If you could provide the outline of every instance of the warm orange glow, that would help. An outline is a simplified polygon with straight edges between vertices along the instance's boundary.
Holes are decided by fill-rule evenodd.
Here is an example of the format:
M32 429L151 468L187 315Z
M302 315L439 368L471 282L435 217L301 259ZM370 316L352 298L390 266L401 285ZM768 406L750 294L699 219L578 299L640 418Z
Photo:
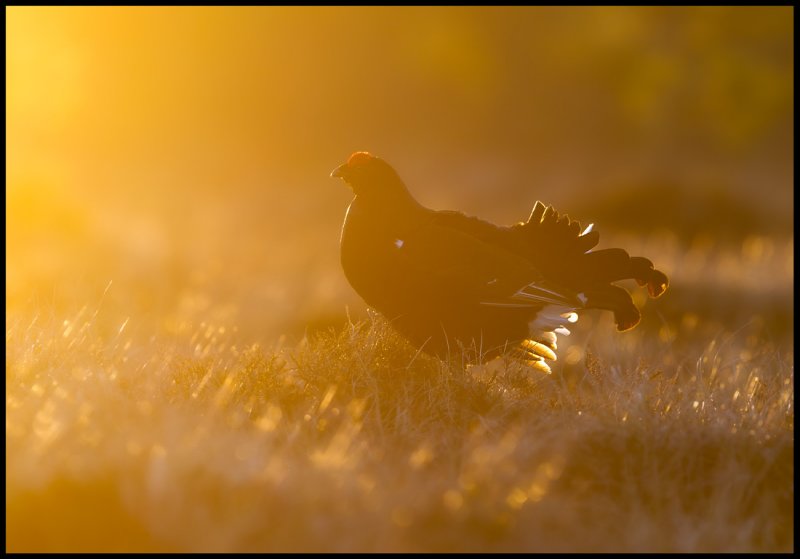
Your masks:
M6 7L6 431L7 551L748 551L785 551L793 548L793 7ZM670 291L656 302L637 292L643 323L633 332L618 335L606 315L584 314L560 346L552 375L543 379L500 359L484 366L440 362L413 349L370 313L341 273L338 235L352 191L327 175L344 161L356 167L372 155L391 162L425 206L461 210L504 225L525 219L538 198L603 231L603 244L651 256L670 277Z
M350 167L354 167L367 161L373 157L369 152L355 152L347 159L347 165Z

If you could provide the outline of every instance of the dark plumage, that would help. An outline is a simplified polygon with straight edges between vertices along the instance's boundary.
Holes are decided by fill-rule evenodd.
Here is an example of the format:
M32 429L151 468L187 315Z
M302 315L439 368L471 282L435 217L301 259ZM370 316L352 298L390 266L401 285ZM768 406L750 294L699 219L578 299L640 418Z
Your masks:
M399 332L424 351L444 357L453 350L475 348L481 361L512 349L541 370L550 371L543 359L555 360L556 332L567 334L566 325L577 320L576 311L590 307L613 311L618 330L627 330L639 323L640 315L628 292L611 282L631 278L647 288L651 297L659 297L668 287L667 277L646 258L629 256L624 250L616 248L592 251L600 239L590 224L583 232L579 223L537 201L527 222L508 227L498 226L455 211L433 211L415 201L394 169L382 159L365 152L357 152L330 174L349 183L355 194L346 214L341 237L341 263L348 281L367 303L383 314Z

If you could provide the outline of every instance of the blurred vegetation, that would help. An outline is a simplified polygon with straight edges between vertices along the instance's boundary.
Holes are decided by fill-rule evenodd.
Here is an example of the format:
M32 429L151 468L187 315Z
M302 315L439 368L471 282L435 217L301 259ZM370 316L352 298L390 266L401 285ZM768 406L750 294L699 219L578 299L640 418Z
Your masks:
M785 552L793 549L793 365L773 344L751 341L752 327L702 344L694 340L666 340L639 329L622 339L610 327L595 333L591 352L577 359L564 347L567 364L551 378L513 364L465 368L456 360L447 364L419 353L379 318L314 335L297 347L244 345L241 337L214 324L185 325L172 344L155 348L131 330L106 331L94 322L91 308L60 324L12 322L6 335L10 345L7 367L7 551L404 551Z
M793 220L779 217L757 200L755 193L750 195L750 200L739 200L720 185L708 184L698 188L677 188L675 184L655 182L645 187L630 186L620 188L602 197L579 201L574 204L576 215L592 215L597 223L605 223L617 228L647 233L670 230L686 244L699 237L712 237L715 241L723 243L739 243L756 233L769 237L787 238L793 235ZM681 226L675 227L677 221Z
M793 548L791 500L793 496L793 7L11 7L6 9L6 257L7 525L10 549L231 550L362 549L574 550L573 544L600 550L785 550ZM672 278L670 291L656 302L633 293L643 310L643 323L633 333L617 336L606 316L587 311L560 350L559 369L546 380L507 370L483 372L431 361L372 321L339 267L338 234L351 192L327 173L357 149L368 149L394 164L420 202L507 224L526 218L537 198L602 231L601 247L618 246L649 257ZM463 475L477 480L472 497L460 489ZM548 480L549 493L538 495L539 468ZM607 478L595 477L585 464L597 465Z
M525 217L537 198L583 221L595 221L603 232L666 230L688 240L700 233L717 240L742 240L751 235L788 235L793 221L793 31L791 7L451 8L331 8L17 7L7 12L7 263L7 303L14 305L45 299L57 305L86 286L92 295L133 275L130 289L143 299L142 306L164 314L177 293L202 293L232 272L243 282L210 298L237 307L254 306L296 316L341 316L341 301L350 291L338 269L337 235L349 192L326 175L354 149L369 149L391 161L421 201L436 208L456 208L507 225Z

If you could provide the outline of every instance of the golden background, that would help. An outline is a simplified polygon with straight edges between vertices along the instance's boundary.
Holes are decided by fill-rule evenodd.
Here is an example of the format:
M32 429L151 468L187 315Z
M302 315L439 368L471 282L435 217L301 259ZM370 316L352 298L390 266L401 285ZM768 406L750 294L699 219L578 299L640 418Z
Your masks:
M381 517L365 505L363 517L347 512L369 494L380 510L409 496L442 493L446 510L467 510L468 496L449 486L415 487L385 498L367 483L330 505L344 524L319 529L339 539L311 538L298 527L316 522L314 500L337 480L400 479L347 452L322 454L313 436L299 448L334 475L298 466L294 500L284 500L272 474L294 461L290 444L280 463L260 462L265 438L239 445L227 380L213 381L245 347L303 348L308 335L366 317L366 307L346 282L338 262L339 229L352 192L327 174L355 150L368 150L392 163L420 203L438 209L457 209L504 225L525 219L537 198L602 231L601 246L620 246L651 259L673 282L665 297L646 304L639 333L613 338L631 355L655 339L661 353L640 354L664 371L701 369L716 359L747 381L745 389L729 381L727 402L754 398L763 379L776 378L775 412L757 425L791 450L793 355L793 8L789 7L461 7L12 7L6 9L6 382L7 550L172 549L231 550L379 549L458 549L461 534L483 534L466 524L454 527L456 536L416 548L404 535L416 509L398 505L389 514L393 537L371 543L362 522ZM757 477L766 468L760 454L747 466L755 479L778 480L760 493L776 498L777 529L740 545L722 520L718 535L693 547L670 544L668 524L649 524L664 550L784 550L794 545L782 476ZM594 370L585 347L614 329L609 320L588 312L563 350L564 378L582 378ZM292 410L251 378L236 389L255 390L257 437L282 437L296 427ZM514 511L545 496L549 482L570 469L560 456L543 459L530 491L515 488L505 500ZM555 504L543 518L561 519L544 550L575 542L615 551L611 539L576 538L567 528L584 522ZM329 390L325 373L303 393L319 411L363 409L345 397L346 379ZM474 454L477 471L509 449L527 453L527 428L501 422L506 438ZM246 519L285 509L298 524L248 540ZM207 411L175 412L212 385L217 391L206 409L229 413L201 435ZM409 434L411 465L422 467L443 452ZM361 431L338 431L334 441L357 441L371 432L369 396ZM366 439L389 454L407 451L380 428L380 437ZM769 351L769 371L748 368L761 351ZM680 452L664 451L663 456L698 456L694 441ZM621 412L607 421L613 434L630 415ZM588 455L594 463L620 456L602 449ZM256 504L246 500L264 490L277 500ZM792 455L780 454L780 472L793 471ZM703 409L700 396L691 396L685 413ZM678 489L687 485L679 472L670 478ZM456 398L453 409L472 409ZM601 508L603 493L589 504Z

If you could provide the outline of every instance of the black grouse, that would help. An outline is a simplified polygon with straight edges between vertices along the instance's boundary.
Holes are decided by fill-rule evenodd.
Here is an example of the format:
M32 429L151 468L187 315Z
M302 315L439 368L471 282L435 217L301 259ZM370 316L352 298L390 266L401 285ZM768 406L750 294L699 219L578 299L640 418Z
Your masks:
M627 291L611 282L634 278L640 286L647 286L650 297L659 297L667 288L669 279L644 257L632 257L620 247L593 251L600 237L591 225L582 230L580 223L537 201L528 220L505 228L455 211L436 211L424 207L414 199L395 170L386 161L367 152L357 152L330 174L349 184L356 195L347 210L341 234L341 263L348 281L368 305L382 313L400 333L425 352L444 358L452 351L475 350L479 362L509 351L522 356L534 367L549 373L545 360L556 360L556 333L568 335L567 325L577 319L576 310L595 308L613 311L618 331L634 328L641 316Z

